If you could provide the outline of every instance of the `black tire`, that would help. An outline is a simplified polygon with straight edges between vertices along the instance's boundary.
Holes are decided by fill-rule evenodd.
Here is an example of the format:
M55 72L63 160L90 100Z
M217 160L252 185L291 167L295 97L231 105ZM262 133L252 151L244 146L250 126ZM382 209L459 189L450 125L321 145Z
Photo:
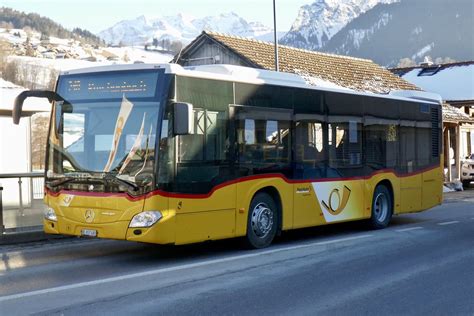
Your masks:
M386 186L382 185L378 185L375 189L372 204L371 213L371 217L369 223L372 229L380 229L385 228L388 226L393 214L393 203L391 195L389 190Z
M470 182L472 181L469 180L464 180L463 179L462 184L464 188L468 188L470 186Z
M247 247L255 249L263 248L267 247L271 244L277 233L278 223L278 209L276 204L272 197L266 193L260 192L255 195L252 200L248 212L246 243Z

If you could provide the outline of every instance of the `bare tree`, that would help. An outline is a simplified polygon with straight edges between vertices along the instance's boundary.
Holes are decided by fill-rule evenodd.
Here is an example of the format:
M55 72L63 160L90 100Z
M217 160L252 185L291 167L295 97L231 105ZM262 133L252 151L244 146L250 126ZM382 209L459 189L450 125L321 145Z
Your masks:
M174 54L178 54L181 50L183 47L183 43L179 41L173 41L170 46L170 52L171 50Z

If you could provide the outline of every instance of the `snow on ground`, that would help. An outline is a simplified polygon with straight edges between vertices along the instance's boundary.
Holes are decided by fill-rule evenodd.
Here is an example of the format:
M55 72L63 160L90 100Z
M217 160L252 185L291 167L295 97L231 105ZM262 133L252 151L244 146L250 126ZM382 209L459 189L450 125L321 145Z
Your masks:
M7 81L2 78L0 78L0 88L3 89L9 89L18 88L20 87L14 84L14 83Z
M27 32L21 29L10 29L0 28L0 38L14 44L22 43L26 42L26 40L28 36ZM40 42L40 33L36 32L31 32L31 36L30 39L32 44L36 44ZM19 34L20 36L15 35L15 34Z
M19 62L20 65L24 67L39 67L53 69L60 71L65 71L69 70L82 68L99 66L113 64L114 62L109 61L97 62L93 62L85 60L73 59L57 59L39 58L23 56L11 56L8 60L13 60Z
M167 63L171 61L174 56L169 54L165 54L154 51L149 51L145 50L143 46L135 46L131 47L112 47L104 48L103 51L108 52L113 54L123 61L124 59L128 59L130 64L138 61L148 63ZM127 56L127 58L124 57Z
M57 38L52 36L49 37L49 42L52 44L66 46L68 46L72 43L70 42L74 42L74 40L66 39Z
M98 50L95 52L95 56L99 61L94 62L83 59L57 59L41 58L22 56L10 56L9 61L13 60L19 63L20 67L28 67L32 69L39 69L43 72L47 72L53 70L62 71L66 71L76 69L116 64L132 63L136 62L153 63L168 63L173 57L172 55L155 52L146 51L141 48L135 48L124 47L122 48L104 48L102 51ZM116 60L106 60L103 56L104 51L109 54L111 53L119 58ZM124 55L128 55L128 62L123 61ZM48 77L48 73L44 73L43 77Z
M0 79L0 110L12 110L13 106L14 100L18 94L25 90L24 88L14 84L1 78ZM28 111L50 111L50 104L47 99L39 98L29 98L25 100L23 110Z
M443 193L451 192L455 192L455 190L444 185L443 188Z

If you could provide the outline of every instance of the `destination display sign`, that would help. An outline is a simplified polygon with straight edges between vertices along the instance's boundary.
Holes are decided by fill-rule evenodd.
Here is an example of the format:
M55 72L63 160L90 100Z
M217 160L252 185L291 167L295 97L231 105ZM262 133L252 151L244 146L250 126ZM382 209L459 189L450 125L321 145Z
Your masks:
M83 100L93 100L122 98L125 94L127 98L147 98L154 97L156 92L158 78L159 74L155 71L146 72L128 71L115 71L104 73L93 73L73 75L67 75L61 76L58 88L59 94L68 101Z

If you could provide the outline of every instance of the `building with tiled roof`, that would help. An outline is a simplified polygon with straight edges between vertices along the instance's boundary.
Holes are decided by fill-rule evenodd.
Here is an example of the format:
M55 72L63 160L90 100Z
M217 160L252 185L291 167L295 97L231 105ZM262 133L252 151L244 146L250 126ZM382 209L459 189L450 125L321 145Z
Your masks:
M421 90L416 86L411 84L370 60L323 53L279 45L278 50L280 71L299 74L304 78L311 78L317 80L307 80L316 85L321 81L342 87L358 91L378 93L387 93L393 90ZM272 43L206 31L204 31L188 45L173 60L183 66L194 66L208 64L230 64L270 70L275 70L274 47Z
M453 106L448 104L449 103L444 102L443 105L443 120L444 122L455 123L474 123L474 118L471 117L459 108Z

